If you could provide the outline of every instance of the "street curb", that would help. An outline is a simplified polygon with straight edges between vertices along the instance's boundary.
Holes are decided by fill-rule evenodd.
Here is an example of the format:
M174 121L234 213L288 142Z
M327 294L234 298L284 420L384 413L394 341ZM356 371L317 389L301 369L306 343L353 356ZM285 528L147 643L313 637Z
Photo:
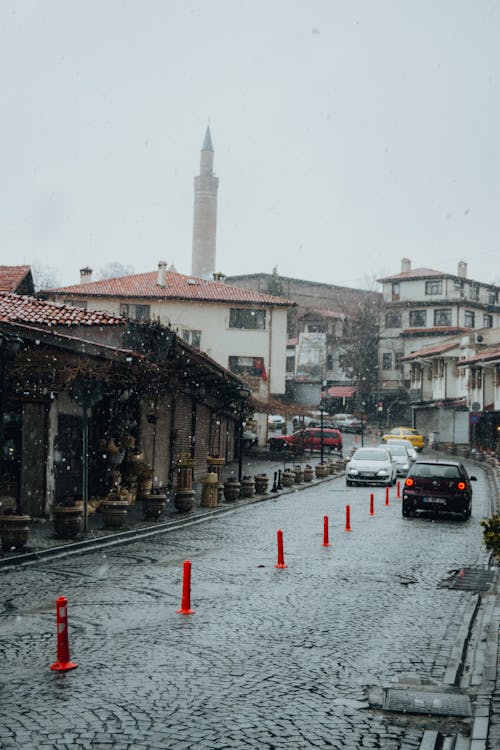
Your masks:
M295 484L291 487L246 499L240 499L232 503L226 503L213 509L202 509L198 506L194 515L180 516L168 521L158 523L152 526L115 532L98 537L56 546L38 551L28 552L6 558L0 560L0 573L11 570L19 565L29 565L48 560L89 553L94 551L132 542L145 538L191 526L210 520L217 516L231 514L252 505L284 496L318 486L341 476L345 472L340 472L305 483Z

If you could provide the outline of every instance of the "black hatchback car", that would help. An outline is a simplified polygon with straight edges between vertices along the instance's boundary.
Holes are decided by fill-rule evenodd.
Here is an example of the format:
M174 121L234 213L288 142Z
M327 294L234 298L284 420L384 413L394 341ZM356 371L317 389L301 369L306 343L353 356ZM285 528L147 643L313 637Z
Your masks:
M455 461L420 460L414 463L405 480L402 501L402 516L413 516L419 511L445 512L458 514L466 521L471 515L472 488L471 481L475 481L476 477L468 475L466 470L462 463Z

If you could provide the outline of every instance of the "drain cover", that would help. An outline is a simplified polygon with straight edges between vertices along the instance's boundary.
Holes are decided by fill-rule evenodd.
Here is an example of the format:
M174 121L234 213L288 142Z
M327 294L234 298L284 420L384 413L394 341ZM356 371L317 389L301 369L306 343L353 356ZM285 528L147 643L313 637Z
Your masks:
M474 592L488 591L495 578L495 571L482 568L463 568L451 572L451 575L440 583L438 587L464 591L476 591Z
M469 698L463 695L437 692L394 689L387 689L383 709L387 711L402 713L410 713L467 717L471 715L471 708Z

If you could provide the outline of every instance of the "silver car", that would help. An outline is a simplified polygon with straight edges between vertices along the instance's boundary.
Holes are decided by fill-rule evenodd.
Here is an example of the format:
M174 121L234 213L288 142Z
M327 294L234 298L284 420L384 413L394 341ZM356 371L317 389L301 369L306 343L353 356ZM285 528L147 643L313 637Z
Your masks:
M397 469L396 464L386 445L381 447L365 447L357 449L346 466L346 485L349 486L360 484L380 484L388 486L395 484L397 477Z
M412 464L407 447L396 443L396 441L392 441L387 445L379 446L388 450L395 461L398 476L406 476Z
M417 451L413 445L409 440L401 438L402 439L391 439L383 443L384 447L389 447L394 444L395 445L401 445L406 447L411 463L417 460L418 456Z

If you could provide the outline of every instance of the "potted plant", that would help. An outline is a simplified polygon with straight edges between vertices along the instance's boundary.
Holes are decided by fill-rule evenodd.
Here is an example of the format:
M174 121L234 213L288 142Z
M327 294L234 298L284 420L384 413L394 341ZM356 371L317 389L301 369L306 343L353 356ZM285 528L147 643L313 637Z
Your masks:
M0 540L4 551L8 551L13 548L17 549L21 549L27 544L29 531L28 523L31 519L29 515L25 514L15 506L7 507L7 508L0 513Z
M304 480L304 472L301 466L302 465L295 465L293 470L294 472L294 482L298 484L303 482Z
M237 479L233 477L230 477L224 481L224 497L227 502L233 502L240 497L241 485Z
M253 496L255 492L255 480L250 476L243 476L241 486L241 493L244 498L249 498Z
M143 461L137 461L134 466L134 471L137 478L137 493L140 498L152 492L153 474L152 469Z
M326 477L329 473L329 468L328 464L324 463L318 463L315 468L315 473L317 478L322 478Z
M310 465L306 465L304 469L304 481L306 482L310 482L313 480L315 473L314 475L314 470L312 466Z
M283 471L281 479L283 487L292 487L295 481L295 474L292 469L288 468Z
M256 494L264 494L267 492L269 480L267 473L256 474L254 478L255 480L255 488Z
M83 502L73 496L66 496L55 504L52 510L52 514L54 523L54 529L57 536L64 538L74 538L80 535L83 529Z
M166 507L167 497L162 488L154 488L151 493L144 496L143 499L143 516L145 520L154 521L159 521Z
M119 492L112 491L103 499L100 506L104 525L108 528L125 528L127 524L128 512L129 505L127 500L123 499Z

